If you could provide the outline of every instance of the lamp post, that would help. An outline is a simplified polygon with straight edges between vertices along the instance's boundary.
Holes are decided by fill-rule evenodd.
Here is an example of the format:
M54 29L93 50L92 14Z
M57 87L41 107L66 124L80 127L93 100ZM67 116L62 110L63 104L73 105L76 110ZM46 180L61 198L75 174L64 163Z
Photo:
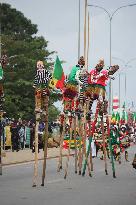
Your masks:
M96 5L88 4L88 7L95 7L101 9L107 13L109 20L109 25L110 29L109 27L110 33L110 37L109 35L110 39L109 41L110 45L110 58L109 56L110 62L110 67L111 65L111 61L112 57L111 56L112 43L111 41L112 37L111 33L112 35L112 20L115 15L120 9L128 7L136 6L136 2L135 4L130 4L119 7L113 12L111 13L103 7ZM111 80L110 78L109 87L109 114L111 113L111 109L112 101L111 96L112 98L111 93Z
M123 71L129 68L130 67L128 67L130 63L136 60L136 58L133 58L126 62L122 59L117 57L111 57L114 59L121 61L124 65L122 69L120 70L119 75L119 107L120 109L120 105L121 99L120 101L121 97L120 95L121 91L120 93L121 88L120 90L121 78L121 74L124 74L125 74L125 80L124 78L125 82L124 80L125 94L125 104L126 104L127 90L127 80L126 73L124 72L125 73L121 72Z

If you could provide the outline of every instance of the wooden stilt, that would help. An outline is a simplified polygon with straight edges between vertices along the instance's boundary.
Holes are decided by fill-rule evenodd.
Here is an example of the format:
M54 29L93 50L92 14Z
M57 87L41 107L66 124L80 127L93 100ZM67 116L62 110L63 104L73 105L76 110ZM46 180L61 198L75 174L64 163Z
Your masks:
M62 120L61 127L62 125L60 132L60 145L59 154L60 152L59 157L59 161L57 170L59 173L62 168L62 155L63 145L63 141L65 133L65 113L64 116L60 116L64 118L60 120Z
M73 118L74 122L73 121L74 125L74 139L75 153L75 172L77 175L77 165L78 159L77 150L77 146L76 133L76 118L77 120L75 113L74 114L74 120Z
M68 148L68 152L66 161L66 165L65 170L64 178L65 180L68 174L68 167L70 156L71 140L72 138L72 122L70 122L70 136ZM72 120L73 122L73 119Z
M87 113L89 114L88 117L89 131L89 142L90 140L92 144L92 139L93 135L91 135L91 114L89 113L89 109L90 97L89 100L87 102ZM91 171L93 171L93 166L92 153L92 147L90 147L90 159Z
M105 143L105 137L104 128L103 115L101 117L101 125L102 133L103 147L104 156L105 168L105 174L108 175L107 166L106 152Z
M108 135L109 143L110 153L112 166L113 176L113 178L116 178L115 172L115 168L113 156L112 148L111 139L111 135L110 128L109 119L107 115L106 119L107 125Z
M92 147L90 147L90 159L91 171L93 171L93 166L92 153ZM91 136L91 119L88 121L89 125L89 131L90 135L89 133L89 138L91 138L91 139L89 139L91 142L92 143L92 138L94 136Z
M39 124L40 114L38 113L36 113L36 120L35 135L35 154L34 169L34 174L33 183L32 187L36 187L37 185L38 170L38 128Z
M79 132L78 130L79 138L79 164L78 162L79 166L79 175L81 175L82 163L82 149L83 135L83 125L82 127L83 124L81 120L82 119L81 114L80 112L78 115L78 126L79 130L78 128Z
M43 169L42 178L42 182L41 186L44 186L44 182L46 173L46 166L47 152L48 138L48 102L49 98L47 94L45 97L45 103L44 101L45 105L45 129L44 144L44 154Z
M92 137L95 130L95 126L97 121L99 109L99 103L97 103L97 106L94 120L93 122L91 134L89 138L89 143L87 151L86 158L84 162L84 165L82 175L83 177L85 174L86 168L88 160L89 152L90 154L91 142L92 142L91 137Z
M86 115L88 108L88 103L89 102L85 103L84 112L84 152L85 160L83 169L82 176L86 175L85 174L86 165L88 168L88 173L90 177L92 176L91 171L90 164L90 160L88 160L88 157L90 153L91 141L90 142L91 138L89 136L89 144L87 150L86 149L86 122L87 124L86 119Z

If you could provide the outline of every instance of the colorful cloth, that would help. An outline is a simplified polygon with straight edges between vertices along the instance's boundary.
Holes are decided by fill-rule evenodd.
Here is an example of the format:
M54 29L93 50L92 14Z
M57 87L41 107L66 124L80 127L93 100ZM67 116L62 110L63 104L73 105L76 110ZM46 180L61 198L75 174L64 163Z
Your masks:
M56 60L54 65L54 69L52 79L50 82L50 87L55 88L55 86L58 90L59 89L63 90L64 86L65 77L63 69L60 61L58 56L57 55Z
M107 83L106 82L108 79L108 70L103 70L100 72L99 72L95 69L94 69L90 71L90 75L88 79L88 83L91 84L96 84L104 86L106 86Z
M76 75L77 71L81 70L80 69L80 65L75 65L77 66L73 66L68 78L68 82L72 83L73 84L77 84Z

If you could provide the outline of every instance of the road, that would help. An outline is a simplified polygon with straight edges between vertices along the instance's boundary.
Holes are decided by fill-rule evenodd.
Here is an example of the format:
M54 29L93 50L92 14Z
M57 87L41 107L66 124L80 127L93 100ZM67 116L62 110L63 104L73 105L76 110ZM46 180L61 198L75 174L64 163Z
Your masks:
M133 146L128 150L129 154L129 162L124 162L124 156L122 156L122 163L120 166L116 161L116 172L117 178L115 179L112 178L111 164L112 163L108 162L108 170L109 174L107 177L104 172L104 163L101 159L93 159L94 165L93 177L91 178L88 176L83 177L74 174L74 158L71 156L70 160L68 177L64 181L64 170L59 173L56 172L57 163L57 159L47 160L47 170L45 183L45 187L41 187L40 184L41 184L42 162L39 162L39 169L38 186L34 188L32 187L33 173L33 163L22 164L20 165L8 166L3 168L3 176L0 176L0 205L122 205L136 205L136 170L132 168L132 165L131 165L133 157L136 152L136 146Z

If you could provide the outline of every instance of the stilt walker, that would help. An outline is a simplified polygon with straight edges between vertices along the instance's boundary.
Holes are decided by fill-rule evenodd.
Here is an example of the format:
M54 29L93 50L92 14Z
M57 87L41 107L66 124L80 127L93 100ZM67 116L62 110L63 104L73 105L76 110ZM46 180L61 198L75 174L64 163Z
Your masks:
M80 80L80 71L84 69L85 61L83 56L81 56L78 61L78 64L75 66L73 66L68 78L68 80L65 86L64 93L63 92L64 99L64 103L66 110L72 112L73 117L74 129L74 136L75 154L75 173L77 173L77 149L76 132L76 125L77 125L76 121L77 116L76 115L76 107L77 97L79 90L79 88L82 83ZM71 105L73 104L74 106Z
M38 175L38 125L42 114L45 115L45 130L44 149L44 158L43 169L42 182L42 186L44 186L44 182L46 165L47 149L48 131L48 100L49 96L48 83L51 78L51 75L44 67L43 61L38 61L37 64L37 68L33 86L35 89L35 108L36 120L35 139L35 155L34 174L34 180L33 185L35 188L36 184L36 179Z

